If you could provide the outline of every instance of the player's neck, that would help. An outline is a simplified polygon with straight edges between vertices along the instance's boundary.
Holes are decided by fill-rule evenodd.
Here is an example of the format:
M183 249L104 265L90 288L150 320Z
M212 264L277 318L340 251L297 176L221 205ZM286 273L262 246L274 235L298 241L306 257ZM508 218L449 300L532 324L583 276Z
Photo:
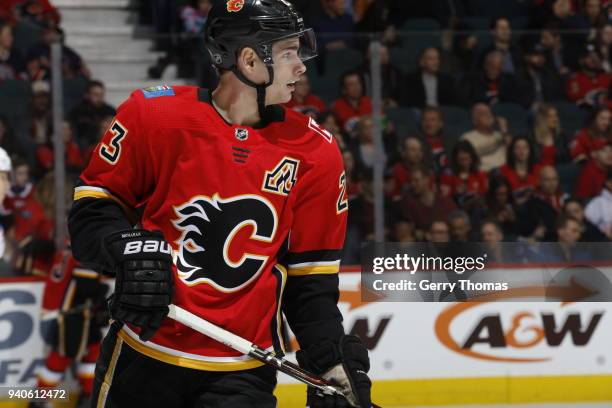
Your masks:
M237 125L253 126L259 122L260 118L256 100L256 93L254 89L246 86L231 84L225 84L222 82L212 94L213 105L219 114L229 123Z

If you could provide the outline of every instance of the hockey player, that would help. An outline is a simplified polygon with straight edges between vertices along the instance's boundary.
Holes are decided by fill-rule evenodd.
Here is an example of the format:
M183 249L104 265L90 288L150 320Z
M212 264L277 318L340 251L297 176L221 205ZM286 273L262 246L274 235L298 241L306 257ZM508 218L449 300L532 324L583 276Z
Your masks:
M101 330L108 320L105 303L105 298L108 288L102 277L95 271L83 268L74 260L69 246L56 254L53 265L46 280L43 298L42 323L45 340L51 347L45 361L45 365L38 373L38 387L56 387L63 378L65 371L75 362L77 375L81 387L79 407L86 407L90 397L93 385L94 366L99 353L102 334ZM32 403L30 407L48 406L42 403Z
M340 396L308 394L310 407L371 406L368 353L358 338L344 334L338 307L338 271L345 232L347 208L346 183L340 152L332 136L309 118L278 105L289 101L297 80L305 70L304 61L316 55L314 35L286 0L230 0L217 3L209 13L204 39L220 75L218 87L212 91L190 87L159 86L134 92L121 108L81 177L69 219L74 255L81 261L116 276L115 292L109 306L115 321L103 342L96 368L93 397L96 407L275 407L276 371L166 317L171 302L265 348L282 353L281 322L284 313L302 349L296 355L301 366L338 383L349 398L350 404Z

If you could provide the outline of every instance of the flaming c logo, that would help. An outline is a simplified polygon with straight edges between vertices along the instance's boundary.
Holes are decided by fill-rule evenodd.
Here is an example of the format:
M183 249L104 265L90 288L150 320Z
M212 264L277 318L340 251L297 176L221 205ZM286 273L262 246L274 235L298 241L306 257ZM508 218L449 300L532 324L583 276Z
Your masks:
M229 0L227 3L227 11L230 12L237 12L241 11L244 5L245 1L243 0Z

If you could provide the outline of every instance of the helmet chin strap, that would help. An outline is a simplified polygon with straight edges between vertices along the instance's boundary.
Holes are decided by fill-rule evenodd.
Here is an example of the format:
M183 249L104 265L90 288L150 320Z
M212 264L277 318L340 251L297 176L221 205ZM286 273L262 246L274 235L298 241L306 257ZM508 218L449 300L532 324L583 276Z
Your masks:
M268 122L268 118L269 114L268 110L265 104L266 88L270 86L273 82L274 78L274 70L272 66L266 65L268 71L269 77L269 81L262 84L257 84L250 80L235 66L232 68L232 72L236 75L237 78L247 85L252 87L256 89L257 95L257 102L259 115L262 123Z

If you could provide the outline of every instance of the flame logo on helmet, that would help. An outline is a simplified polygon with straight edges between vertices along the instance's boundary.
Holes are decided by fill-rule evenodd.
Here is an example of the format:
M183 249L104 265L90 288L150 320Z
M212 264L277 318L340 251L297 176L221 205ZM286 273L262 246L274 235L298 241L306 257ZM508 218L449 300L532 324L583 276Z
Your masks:
M262 270L269 256L246 252L254 249L250 241L272 242L277 226L277 216L272 204L260 196L246 195L223 199L216 194L212 197L197 196L181 206L175 207L175 213L179 217L172 222L182 236L176 241L179 249L176 253L176 264L179 278L189 286L206 282L221 291L229 292L241 289L252 281ZM250 234L248 238L243 232L237 240L236 248L232 250L232 243L243 228L249 228ZM240 259L235 258L238 251Z
M230 12L237 12L241 11L244 5L245 1L243 0L228 0L227 3L227 11Z

